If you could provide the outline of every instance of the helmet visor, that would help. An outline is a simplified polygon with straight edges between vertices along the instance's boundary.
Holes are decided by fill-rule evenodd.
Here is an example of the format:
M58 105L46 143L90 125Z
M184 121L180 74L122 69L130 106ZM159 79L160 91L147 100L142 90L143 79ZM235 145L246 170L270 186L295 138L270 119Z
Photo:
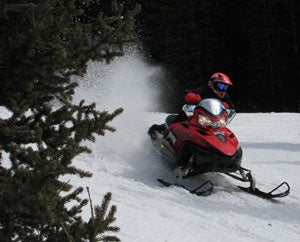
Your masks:
M220 82L219 81L216 85L216 86L219 91L226 92L229 86L228 84Z

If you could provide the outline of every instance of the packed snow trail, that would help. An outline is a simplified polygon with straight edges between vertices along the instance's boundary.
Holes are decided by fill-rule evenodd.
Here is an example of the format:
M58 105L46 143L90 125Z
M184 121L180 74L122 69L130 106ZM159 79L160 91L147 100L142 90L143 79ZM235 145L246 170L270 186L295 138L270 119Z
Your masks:
M154 123L162 123L168 114L151 112L159 107L157 88L153 83L154 78L160 78L161 69L147 64L140 53L135 49L130 49L124 56L117 59L110 64L91 62L87 74L80 82L75 101L85 99L87 103L96 102L98 111L106 110L111 112L120 107L125 111L110 124L118 130L114 133L108 133L103 137L98 137L96 143L88 143L94 153L79 156L74 163L77 167L93 172L93 178L80 179L74 176L70 181L76 186L89 186L94 204L100 204L104 194L110 191L113 195L112 203L118 207L116 225L122 229L117 235L122 241L130 242L141 241L157 242L166 241L178 242L187 241L300 241L300 185L299 181L300 163L300 133L299 129L300 113L258 113L252 114L238 113L230 125L230 128L238 138L244 151L243 166L251 169L256 178L258 188L268 191L283 181L287 181L291 187L290 196L272 201L265 200L246 193L237 188L236 185L244 185L221 174L207 174L185 181L187 186L193 186L209 179L214 183L214 192L209 197L198 197L178 187L163 188L156 180L157 178L174 179L173 165L164 162L154 153L147 135L147 128ZM83 212L85 218L91 217L88 205Z

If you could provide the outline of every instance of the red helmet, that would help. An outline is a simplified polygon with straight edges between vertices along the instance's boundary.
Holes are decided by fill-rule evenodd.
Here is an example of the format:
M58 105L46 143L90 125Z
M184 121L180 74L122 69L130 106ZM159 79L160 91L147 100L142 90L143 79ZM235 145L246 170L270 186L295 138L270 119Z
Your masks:
M208 82L208 86L221 98L223 98L224 97L229 86L229 85L233 85L228 76L222 73L218 72L216 73L214 73L210 78Z

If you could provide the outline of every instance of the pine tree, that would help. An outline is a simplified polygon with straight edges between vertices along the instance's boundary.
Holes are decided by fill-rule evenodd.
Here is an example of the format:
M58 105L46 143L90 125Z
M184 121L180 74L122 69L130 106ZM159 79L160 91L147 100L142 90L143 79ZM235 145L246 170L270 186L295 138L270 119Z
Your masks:
M166 85L163 95L167 96L171 95L177 97L178 109L184 101L180 98L185 89L206 85L208 79L213 72L220 71L229 75L234 85L229 91L230 95L239 111L288 111L297 112L300 101L298 95L299 84L296 80L300 78L299 39L299 22L300 5L299 1L291 0L287 1L281 0L256 0L240 1L236 0L226 1L217 0L185 1L179 0L169 1L155 0L151 1L137 0L143 7L143 11L140 17L140 26L143 30L143 42L155 63L159 63L167 68L171 74L167 76ZM174 109L167 112L175 112Z
M86 69L86 63L90 60L105 60L109 62L112 58L123 54L123 45L133 40L134 17L139 11L139 6L125 13L121 4L112 1L114 12L109 18L99 11L93 21L83 22L78 18L84 13L72 0L40 1L2 1L0 7L0 105L12 112L10 117L0 117L0 152L8 154L10 165L0 167L0 241L97 241L106 239L97 237L106 230L117 231L117 229L110 230L109 224L114 221L115 207L111 207L107 220L97 214L93 230L83 222L80 214L82 207L88 203L88 199L80 199L78 195L84 190L80 187L75 188L60 179L66 175L76 175L89 178L92 174L72 166L73 158L82 153L92 151L81 143L85 140L95 141L95 135L105 135L106 131L115 131L108 123L123 111L119 108L112 113L96 110L95 104L85 104L83 99L78 105L71 102L77 83L71 80L71 75L82 75ZM106 195L105 200L105 208L100 209L102 214L107 210L111 195ZM75 201L75 205L69 209L66 205ZM119 241L116 236L112 241ZM96 207L96 214L100 213Z
M185 0L164 1L154 0L152 1L140 0L143 7L143 11L140 18L140 25L143 30L142 40L153 59L167 68L171 74L165 84L164 96L176 96L177 108L181 108L183 101L183 95L185 90L195 88L206 84L209 77L216 71L222 71L226 73L231 62L225 44L226 34L224 24L226 17L226 13L223 9L220 1L215 1L203 0L199 1ZM174 99L170 102L174 103ZM174 109L169 111L174 112Z
M280 0L273 1L269 0L262 0L258 1L249 1L246 6L249 10L246 16L245 34L249 42L249 54L246 58L245 67L245 76L247 80L245 88L247 91L248 101L253 111L297 111L297 101L298 97L297 92L299 84L293 80L299 79L299 56L297 53L297 45L295 40L297 36L296 28L296 23L293 18L293 11L291 11L291 6L293 9L293 1L288 2ZM298 10L295 7L295 14Z

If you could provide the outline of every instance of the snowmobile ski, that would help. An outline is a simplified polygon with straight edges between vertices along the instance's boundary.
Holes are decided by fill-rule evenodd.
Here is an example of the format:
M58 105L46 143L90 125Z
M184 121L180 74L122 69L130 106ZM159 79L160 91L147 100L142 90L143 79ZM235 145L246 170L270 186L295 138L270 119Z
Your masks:
M207 196L211 194L213 190L213 183L210 181L209 180L205 182L196 188L194 189L190 189L186 187L183 185L176 183L171 183L166 181L162 179L157 179L158 183L159 182L166 187L175 186L177 186L182 188L188 191L192 194L194 194L198 196ZM203 190L202 188L207 188Z
M283 182L279 185L269 192L264 192L256 188L256 183L254 178L251 172L251 170L241 167L241 169L239 170L241 177L240 177L235 174L225 173L227 175L237 180L244 182L249 182L251 186L247 187L237 186L239 188L244 191L256 196L266 199L280 198L288 195L290 191L290 187L288 183L287 182ZM285 186L286 188L287 189L282 192L276 193L277 190Z
M252 189L251 186L247 188L248 187L244 187L238 186L240 189L254 195L262 198L267 199L279 198L284 197L288 195L290 191L290 188L287 182L283 182L275 188L269 192L264 192L260 190L257 188ZM287 188L284 192L278 193L273 193L277 190L282 186L286 186Z

